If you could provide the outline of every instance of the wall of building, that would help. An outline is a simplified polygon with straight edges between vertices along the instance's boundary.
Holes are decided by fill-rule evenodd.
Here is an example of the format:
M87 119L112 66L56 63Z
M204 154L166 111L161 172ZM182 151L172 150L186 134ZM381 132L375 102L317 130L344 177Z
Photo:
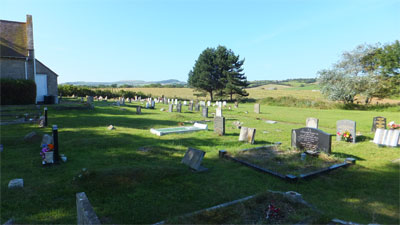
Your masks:
M47 83L48 95L57 96L58 96L58 83L57 78L58 78L57 74L56 74L41 63L40 61L36 60L36 74L46 74L47 76Z
M25 79L25 60L23 59L14 59L4 58L0 58L0 78L4 78L21 79Z

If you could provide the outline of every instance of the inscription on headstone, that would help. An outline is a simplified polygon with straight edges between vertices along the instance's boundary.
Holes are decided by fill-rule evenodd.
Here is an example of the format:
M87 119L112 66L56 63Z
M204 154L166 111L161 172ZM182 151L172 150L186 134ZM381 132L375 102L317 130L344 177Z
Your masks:
M255 104L254 107L254 112L258 114L260 113L260 104Z
M373 132L375 132L376 129L386 129L386 118L384 117L374 117L373 120L373 122L371 130Z
M315 118L307 118L306 121L306 127L314 128L318 129L318 127L319 119Z
M342 140L342 136L338 135L338 133L342 134L347 131L350 133L351 137L351 142L354 143L356 142L356 122L351 120L340 120L338 121L337 122L337 126L336 139L337 141L341 141Z
M203 167L202 168L201 164L205 154L205 152L200 150L194 149L189 147L183 158L181 162L186 165L190 167L192 169L198 171L203 171L208 169Z
M218 134L219 135L224 135L225 133L225 118L223 117L218 116L214 118L214 132Z
M315 151L322 151L328 154L332 153L331 152L331 134L326 133L321 130L314 128L310 128L306 127L304 128L296 129L292 129L291 146L294 147L301 149Z

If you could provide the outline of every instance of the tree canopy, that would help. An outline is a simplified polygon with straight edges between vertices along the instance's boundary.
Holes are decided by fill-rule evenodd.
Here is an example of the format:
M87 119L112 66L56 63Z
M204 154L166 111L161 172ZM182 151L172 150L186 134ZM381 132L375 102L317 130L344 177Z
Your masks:
M241 61L239 55L235 55L233 51L229 49L229 50L224 46L219 46L216 48L207 48L200 54L198 59L197 59L193 68L189 73L188 82L189 86L194 88L200 91L208 93L212 101L216 95L222 98L229 95L231 101L234 95L246 96L249 94L243 89L248 86L247 78L243 72L244 59Z

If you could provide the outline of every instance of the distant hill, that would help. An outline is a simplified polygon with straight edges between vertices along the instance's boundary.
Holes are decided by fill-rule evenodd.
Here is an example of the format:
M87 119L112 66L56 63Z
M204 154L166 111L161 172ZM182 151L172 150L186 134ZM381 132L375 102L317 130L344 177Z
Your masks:
M171 85L175 85L177 84L182 85L186 85L186 82L184 82L174 79L167 79L169 80L156 81L152 81L134 80L126 80L111 82L87 82L83 81L67 82L61 84L65 84L81 86L100 86L104 85L105 86L109 86L115 84L119 86L125 85L140 86L148 85L152 84Z

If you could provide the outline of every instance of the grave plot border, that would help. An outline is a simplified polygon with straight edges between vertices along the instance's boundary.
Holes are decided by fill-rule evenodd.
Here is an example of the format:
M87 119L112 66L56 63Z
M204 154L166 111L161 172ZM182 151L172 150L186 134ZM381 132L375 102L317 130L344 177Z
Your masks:
M349 166L350 165L355 164L356 160L353 158L346 158L344 162L342 163L338 163L328 167L307 173L296 176L291 174L282 174L272 170L264 168L246 161L238 159L234 157L229 155L228 151L224 150L219 150L219 158L232 160L233 161L249 167L258 171L269 174L287 181L306 180L304 179L312 178L323 173L329 172L336 169ZM241 150L240 151L258 150L264 148L273 147L277 145L267 145L265 146Z

